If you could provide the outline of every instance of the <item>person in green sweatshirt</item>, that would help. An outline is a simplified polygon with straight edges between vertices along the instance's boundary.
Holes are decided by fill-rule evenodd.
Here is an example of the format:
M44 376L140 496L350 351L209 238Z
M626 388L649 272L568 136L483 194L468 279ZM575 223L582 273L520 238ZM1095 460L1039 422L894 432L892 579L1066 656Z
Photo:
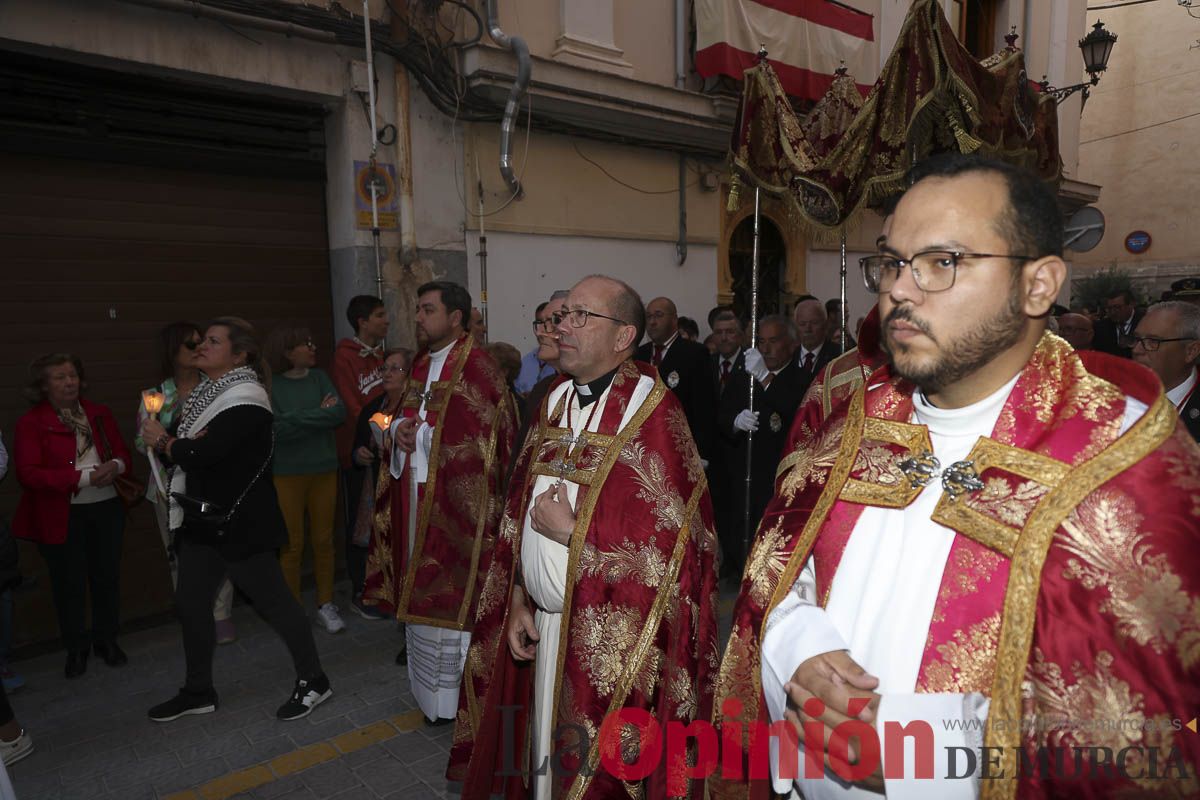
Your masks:
M295 596L300 600L300 569L303 551L306 513L312 548L319 621L330 634L345 630L345 625L333 600L334 557L333 532L337 492L338 457L334 431L345 419L346 411L329 376L316 366L316 348L309 329L284 325L271 333L266 350L272 373L271 397L275 418L274 482L288 531L289 544L280 552L280 560L287 582Z

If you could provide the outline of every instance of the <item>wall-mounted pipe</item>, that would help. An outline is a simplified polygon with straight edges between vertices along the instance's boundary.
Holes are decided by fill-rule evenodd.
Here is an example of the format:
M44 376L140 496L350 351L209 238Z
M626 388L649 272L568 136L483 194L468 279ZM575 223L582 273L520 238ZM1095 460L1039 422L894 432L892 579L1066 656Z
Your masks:
M501 125L500 150L500 172L514 196L520 198L523 194L522 186L515 174L513 166L513 135L520 106L529 85L531 74L531 61L528 46L520 36L509 36L500 28L498 18L498 0L487 0L487 24L489 35L497 45L513 52L517 59L517 76L511 88L506 104Z
M245 27L275 33L291 38L301 38L328 44L338 44L337 36L331 32L296 25L286 21L277 20L209 7L186 0L121 0L126 3L168 11L185 13L196 18L205 18L235 27Z

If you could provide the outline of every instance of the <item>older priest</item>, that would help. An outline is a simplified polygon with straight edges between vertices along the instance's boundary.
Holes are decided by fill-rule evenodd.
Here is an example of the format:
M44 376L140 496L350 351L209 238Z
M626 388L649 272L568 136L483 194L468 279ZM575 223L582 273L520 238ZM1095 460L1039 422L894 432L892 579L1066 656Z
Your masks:
M470 296L462 286L437 280L419 287L416 323L429 347L413 361L408 390L398 418L391 423L395 446L390 465L391 474L401 482L400 514L390 522L403 533L393 538L411 548L396 615L405 623L411 690L428 721L453 720L457 709L460 676L470 639L475 603L499 521L498 493L515 432L515 417L505 379L491 358L463 328L470 315Z
M649 366L630 360L645 323L638 294L620 281L595 275L575 285L556 318L563 378L551 389L523 449L509 489L501 530L483 593L467 665L449 776L464 781L463 797L473 799L500 792L509 797L668 797L668 777L672 769L684 795L698 797L703 784L683 778L684 764L658 759L649 777L623 779L601 763L601 731L607 717L630 708L660 724L707 719L717 658L714 567L715 541L709 492L682 406ZM607 757L633 762L641 750L636 729L609 724L619 751Z
M975 156L932 158L900 202L877 255L862 260L865 281L878 295L884 347L893 359L803 436L797 459L785 460L744 578L716 699L727 720L790 721L810 749L794 771L795 744L777 744L770 783L725 774L709 781L715 798L767 797L770 789L807 798L903 797L1195 796L1200 739L1173 720L1200 704L1200 567L1198 557L1200 454L1149 372L1103 354L1080 354L1046 330L1044 320L1065 278L1061 220L1052 190L1021 170ZM832 735L853 716L875 729L880 749ZM1122 763L1095 766L1104 751Z

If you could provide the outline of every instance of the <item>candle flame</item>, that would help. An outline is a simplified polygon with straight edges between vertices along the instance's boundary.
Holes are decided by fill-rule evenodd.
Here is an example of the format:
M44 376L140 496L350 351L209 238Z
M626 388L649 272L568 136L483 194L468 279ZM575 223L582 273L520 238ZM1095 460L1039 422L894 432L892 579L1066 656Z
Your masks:
M163 407L165 400L164 394L151 390L147 390L142 393L144 406L147 412L152 415L158 413Z

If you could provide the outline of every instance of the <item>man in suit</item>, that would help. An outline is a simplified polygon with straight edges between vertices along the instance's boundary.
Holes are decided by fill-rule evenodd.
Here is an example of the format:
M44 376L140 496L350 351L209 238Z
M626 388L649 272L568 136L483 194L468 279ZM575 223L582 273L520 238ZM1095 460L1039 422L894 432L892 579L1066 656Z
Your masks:
M1122 344L1122 339L1133 335L1144 314L1137 309L1134 295L1128 290L1121 290L1107 299L1105 305L1106 318L1096 322L1093 349L1127 358L1131 357L1131 348Z
M744 361L744 352L741 346L743 334L743 328L735 313L730 309L723 309L715 315L710 325L716 348L711 360L714 381L719 396L723 394L734 374L741 371Z
M675 394L683 408L700 456L706 462L713 458L712 448L715 436L714 413L716 406L716 390L710 364L710 354L705 346L680 336L676 305L668 298L658 297L646 304L646 331L649 341L638 349L636 359L650 363L657 368L662 380Z
M752 535L774 490L776 469L794 417L808 384L792 355L795 345L796 333L793 325L784 315L768 315L759 324L757 348L745 352L745 371L729 384L722 395L718 417L718 429L721 439L728 447L725 467L732 498L725 520L718 519L718 532L722 546L724 575L735 579L741 576L744 563L744 516L747 433L753 431L751 476L750 525ZM752 408L749 402L749 373L755 379L754 402Z
M1174 300L1186 302L1196 305L1200 305L1200 278L1186 278L1175 281L1171 285L1170 300Z
M842 303L838 298L827 300L824 305L827 317L826 330L826 339L837 348L838 354L856 347L857 342L849 331L850 322L848 316L845 329L842 325ZM845 348L842 347L843 337L845 341Z
M1181 301L1171 300L1151 306L1139 322L1133 337L1132 360L1153 370L1161 380L1168 398L1176 407L1183 423L1194 438L1200 443L1200 391L1196 391L1199 376L1197 364L1200 359L1200 306Z
M1095 326L1091 319L1082 313L1068 312L1057 317L1058 323L1058 334L1070 343L1076 351L1092 349L1095 336Z
M822 303L813 297L799 300L793 312L793 319L799 343L794 355L795 360L801 371L805 390L815 377L821 373L827 363L840 355L840 347L827 341L827 314Z

